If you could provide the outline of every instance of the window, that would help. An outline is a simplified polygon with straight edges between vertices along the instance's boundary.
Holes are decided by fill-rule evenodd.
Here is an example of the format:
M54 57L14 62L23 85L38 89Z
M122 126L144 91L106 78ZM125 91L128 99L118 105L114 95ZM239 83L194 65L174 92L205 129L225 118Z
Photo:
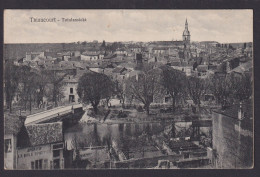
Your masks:
M31 163L31 169L34 169L35 168L35 164L33 160Z
M44 162L43 169L48 169L48 159L45 159Z
M36 160L31 162L31 169L43 169L43 159L39 159L41 160Z
M4 140L5 146L5 153L13 152L12 151L12 144L11 139L6 139Z
M52 147L53 150L59 149L63 149L63 143L58 143L60 144L54 144Z
M50 161L50 169L53 169L53 161Z
M43 160L42 159L38 161L39 165L39 169L42 169L42 164Z
M70 88L70 94L73 94L73 88Z
M53 168L55 169L59 169L60 167L60 159L55 159L53 162Z
M165 97L165 103L168 103L170 101L170 97Z
M53 157L59 157L60 155L60 150L53 150Z
M189 153L185 153L184 155L184 159L190 158L189 157Z

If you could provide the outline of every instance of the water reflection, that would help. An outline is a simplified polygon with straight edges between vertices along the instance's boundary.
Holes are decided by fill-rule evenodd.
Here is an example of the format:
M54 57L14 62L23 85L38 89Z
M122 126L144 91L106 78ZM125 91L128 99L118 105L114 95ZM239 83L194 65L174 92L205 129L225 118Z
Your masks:
M67 149L75 149L75 146L86 147L102 146L106 146L110 144L112 140L116 141L119 145L125 146L124 143L126 143L128 139L134 139L138 140L143 136L151 136L156 135L164 131L166 125L163 121L159 123L143 123L139 124L135 123L131 123L109 124L78 124L66 130L65 135L65 141L67 144ZM75 145L76 142L79 145Z

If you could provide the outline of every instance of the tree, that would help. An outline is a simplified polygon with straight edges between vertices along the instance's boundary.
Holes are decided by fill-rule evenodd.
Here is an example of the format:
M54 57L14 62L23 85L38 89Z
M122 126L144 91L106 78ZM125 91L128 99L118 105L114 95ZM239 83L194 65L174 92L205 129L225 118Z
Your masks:
M154 95L160 93L162 86L161 88L160 81L160 76L159 72L155 72L159 70L154 70L152 64L148 64L144 65L142 72L135 77L132 77L128 79L127 83L128 91L129 91L128 95L133 95L134 98L139 101L143 103L146 111L147 115L149 115L149 109L150 105L153 101L153 99Z
M37 86L38 80L38 75L36 73L32 72L30 72L30 75L28 77L27 91L28 92L26 92L29 103L29 109L31 113L32 107L32 102L35 100L38 88L38 84Z
M29 98L28 90L30 90L31 82L30 84L31 80L30 82L31 77L30 76L31 72L31 68L28 66L24 65L20 67L19 66L19 71L18 71L20 79L18 80L20 80L20 84L18 92L21 99L20 101L22 105L23 104L25 112L27 109L27 105Z
M175 108L176 102L177 97L180 97L184 95L185 91L185 85L184 85L186 77L185 76L183 72L176 70L175 70L170 67L165 67L163 68L162 77L162 84L167 91L170 95L172 99L172 106L173 112L175 112Z
M49 80L48 77L48 76L45 70L42 70L37 76L36 83L38 87L37 91L36 92L36 99L37 107L39 107L42 102L43 104L43 97L46 96L46 85L47 85Z
M18 91L19 95L21 98L20 102L24 107L25 112L27 109L27 105L29 102L29 108L30 112L32 110L32 106L34 106L36 101L38 107L40 101L38 100L41 93L42 91L43 93L43 84L39 82L43 81L42 80L42 76L38 71L34 70L28 66L24 66L26 65L19 67L19 71L18 71L20 79L20 85Z
M55 107L59 106L58 105L58 101L63 97L64 97L63 91L63 87L64 83L63 82L64 78L69 74L67 73L58 73L54 70L48 70L44 71L44 73L46 76L48 80L48 83L53 87L50 87L50 93L46 96L53 102Z
M88 72L90 73L85 73L79 80L78 86L77 88L77 92L82 102L87 103L91 103L95 113L96 115L98 112L98 106L100 102L101 99L103 99L107 98L111 96L113 91L113 84L109 77L103 74L92 72Z
M19 80L18 67L9 62L6 62L4 70L4 87L6 103L9 109L10 113L12 112L12 102L16 93L17 93L18 86L19 84Z
M221 104L222 108L225 106L226 102L228 99L231 93L230 85L230 81L226 74L223 76L215 75L210 79L210 89L212 92L218 104Z
M115 83L115 87L116 93L120 100L122 104L123 109L125 106L126 93L125 92L126 89L125 86L126 83L124 81L120 81L116 80Z
M244 43L244 49L248 46L246 45L248 44Z
M230 89L231 90L234 97L236 99L240 102L242 102L249 99L252 95L252 86L253 86L251 74L248 73L244 73L238 76L236 76L232 73L229 75L230 79L229 79L231 84Z
M190 98L193 100L194 104L198 106L199 109L200 107L201 101L201 97L205 94L207 89L208 89L208 85L206 80L199 78L193 77L189 77L187 80L187 87Z
M105 40L104 39L101 46L103 48L107 47L106 46Z

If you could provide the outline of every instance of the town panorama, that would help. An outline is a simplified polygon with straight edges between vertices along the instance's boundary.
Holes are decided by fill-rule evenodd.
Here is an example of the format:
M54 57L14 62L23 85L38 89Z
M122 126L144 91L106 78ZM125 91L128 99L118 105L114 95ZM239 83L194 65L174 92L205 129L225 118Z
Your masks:
M252 42L248 41L237 43L223 43L216 41L192 41L193 32L189 30L189 18L183 24L182 40L139 42L128 41L124 42L90 41L83 41L67 43L4 44L4 161L5 169L23 169L27 170L52 169L171 169L196 168L216 169L253 168L253 114L252 93L253 73Z

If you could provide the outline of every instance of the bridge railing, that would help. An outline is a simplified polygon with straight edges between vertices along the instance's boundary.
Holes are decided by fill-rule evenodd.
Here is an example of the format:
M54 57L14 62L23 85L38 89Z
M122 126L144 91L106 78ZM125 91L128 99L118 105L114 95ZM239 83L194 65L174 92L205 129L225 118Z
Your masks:
M55 117L64 115L65 114L72 112L72 110L78 108L82 107L82 104L78 104L78 105L65 106L59 107L39 113L28 116L25 121L25 125L36 123L42 122Z

